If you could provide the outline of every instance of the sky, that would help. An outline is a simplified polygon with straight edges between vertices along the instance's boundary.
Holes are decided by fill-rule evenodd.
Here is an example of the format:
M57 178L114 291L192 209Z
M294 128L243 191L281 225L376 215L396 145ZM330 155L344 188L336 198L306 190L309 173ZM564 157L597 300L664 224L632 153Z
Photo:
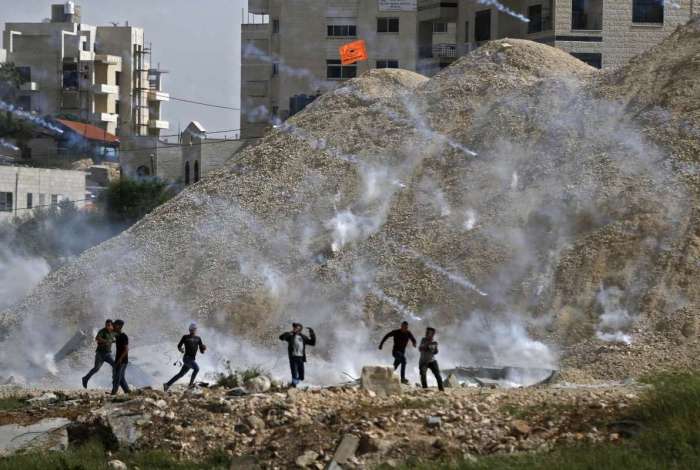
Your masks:
M109 25L116 22L144 28L146 43L151 42L153 50L152 62L154 66L160 63L161 68L169 71L163 82L163 89L175 97L238 108L240 100L240 24L246 0L79 0L75 3L81 6L83 23L96 26ZM209 132L239 128L239 112L235 111L188 104L172 100L164 105L163 119L170 121L170 130L163 133L175 134L193 120L198 120ZM65 3L61 0L0 0L0 24L3 30L5 22L39 22L50 17L50 4ZM216 138L233 137L234 133L226 134L215 134Z

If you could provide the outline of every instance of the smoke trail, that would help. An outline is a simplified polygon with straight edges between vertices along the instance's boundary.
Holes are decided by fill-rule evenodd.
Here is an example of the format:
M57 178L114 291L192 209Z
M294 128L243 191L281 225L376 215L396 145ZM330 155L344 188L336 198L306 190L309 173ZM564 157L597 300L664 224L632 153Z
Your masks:
M1 138L0 139L0 147L3 147L14 151L18 151L20 150L19 147L18 147L11 143Z
M460 275L449 271L440 266L429 258L424 256L409 248L405 247L399 246L400 251L408 254L420 261L427 267L443 275L453 282L467 289L473 290L480 295L485 297L489 295L477 287L477 286L467 279Z
M422 318L414 313L413 311L396 299L388 295L382 290L375 286L370 286L370 292L376 296L381 300L386 302L392 306L396 310L401 313L404 317L408 317L415 321L422 321Z
M530 22L530 19L519 13L518 13L502 4L496 0L477 0L478 3L485 6L490 6L496 8L497 10L515 18L523 22L528 23Z
M596 337L602 341L611 342L619 342L627 344L631 344L633 338L626 332L630 329L634 323L634 319L622 304L623 291L614 286L606 289L601 286L600 290L596 298L597 302L603 308L603 313L600 318L596 333Z
M0 100L0 111L11 112L15 116L20 119L26 120L31 122L39 126L46 128L59 134L63 134L63 130L40 117L33 114L15 106L15 105L5 102Z
M256 59L269 64L277 66L279 73L295 78L306 79L309 81L313 88L324 88L334 83L324 80L318 79L309 69L293 67L285 63L281 57L277 56L272 56L254 46L253 44L247 43L243 51L242 55L244 59Z
M475 210L471 209L467 209L465 212L465 219L463 225L464 230L469 231L473 230L476 226L477 222L477 214Z

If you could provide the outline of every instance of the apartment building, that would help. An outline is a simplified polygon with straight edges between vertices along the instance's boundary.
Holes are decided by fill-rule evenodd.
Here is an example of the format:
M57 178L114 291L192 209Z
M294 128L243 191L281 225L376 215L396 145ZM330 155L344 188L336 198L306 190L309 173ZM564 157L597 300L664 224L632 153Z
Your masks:
M487 41L507 37L528 39L558 47L596 67L618 66L658 43L698 11L691 0L501 0L496 6L491 0L456 0L445 2L432 0L298 0L248 0L248 17L242 24L241 120L241 138L260 137L270 128L270 114L283 120L299 111L318 95L371 68L396 67L415 71L430 76ZM365 39L370 60L349 66L340 66L338 46L356 39Z
M20 74L22 82L18 104L23 108L43 114L76 116L110 133L125 137L138 136L158 137L161 130L169 127L168 122L161 118L161 103L169 100L169 95L161 90L161 71L150 66L150 48L145 43L143 29L131 26L91 26L81 22L81 8L72 2L51 5L51 16L49 21L30 23L6 23L3 38L5 60L15 64Z
M46 208L57 205L64 200L74 201L78 207L84 206L86 201L86 173L82 171L47 169L0 165L0 221L9 220L14 218L31 216L34 210L40 207Z

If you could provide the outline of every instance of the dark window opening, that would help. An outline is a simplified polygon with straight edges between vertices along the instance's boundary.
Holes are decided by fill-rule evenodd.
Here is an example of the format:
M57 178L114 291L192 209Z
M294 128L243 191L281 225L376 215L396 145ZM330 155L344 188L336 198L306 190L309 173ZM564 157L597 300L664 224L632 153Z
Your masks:
M327 25L327 37L356 37L357 33L356 25Z
M150 171L149 167L145 166L139 166L137 169L137 176L142 178L145 177L150 176Z
M603 14L603 0L572 0L572 30L602 30Z
M31 82L31 67L25 66L21 66L23 67L16 67L16 70L19 77L20 83L24 83Z
M542 25L542 5L533 5L528 8L528 17L530 21L528 24L528 34L537 33L541 32L543 30Z
M633 0L633 23L645 23L662 24L664 19L664 3L660 0Z
M273 19L272 26L272 33L274 34L278 34L280 30L280 23L279 19Z
M377 18L377 32L384 33L399 33L399 18Z
M121 72L115 72L115 82L116 86L120 86L121 84Z
M82 42L82 50L88 52L90 51L90 44L88 40L87 39Z
M491 10L483 10L475 13L475 29L474 33L476 42L487 41L491 39Z
M121 114L120 109L121 105L119 100L116 100L115 103L115 114L119 115Z
M470 41L470 34L469 21L466 21L465 24L465 42L469 43Z
M190 183L190 165L188 160L185 165L185 185L189 185Z
M598 53L572 53L570 54L583 62L596 68L601 69L602 67L602 54Z
M357 68L356 64L346 65L341 65L341 61L336 59L337 60L327 60L327 79L345 79L356 78Z
M279 64L277 63L273 63L272 66L272 75L273 77L278 75L279 73Z
M392 68L396 69L399 68L399 64L398 60L377 60L376 63L376 68L379 69L388 68Z
M447 33L448 31L448 23L440 22L435 22L437 23L433 23L433 33Z
M13 212L13 192L0 192L0 212Z
M31 193L27 193L27 203L26 205L27 209L32 209L33 207L33 194Z
M26 111L31 111L31 96L27 95L23 95L18 98L18 99L17 103L20 108Z
M200 177L199 163L200 162L196 161L194 163L194 181L195 183L199 181Z
M292 116L302 110L308 105L316 99L320 95L309 95L301 94L290 97L289 102L289 116Z
M63 63L63 89L78 89L79 85L79 80L78 67L76 63Z
M56 194L52 194L51 197L51 205L57 205L58 203L59 197L60 196Z

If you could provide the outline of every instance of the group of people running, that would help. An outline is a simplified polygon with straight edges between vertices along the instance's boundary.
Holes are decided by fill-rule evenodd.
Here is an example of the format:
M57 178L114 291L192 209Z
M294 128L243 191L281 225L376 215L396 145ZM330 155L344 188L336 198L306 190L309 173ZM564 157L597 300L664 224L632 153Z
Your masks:
M127 336L123 331L124 321L107 319L104 328L99 330L95 338L97 344L94 366L82 379L82 386L86 388L91 377L98 372L105 362L112 366L112 395L116 395L120 386L125 394L130 391L125 375L128 362L129 341ZM313 328L307 328L308 335L303 333L303 324L294 322L291 330L283 333L278 339L287 343L288 354L291 374L291 386L295 387L305 379L306 346L316 346L316 336ZM189 332L180 339L177 348L183 355L181 370L162 386L166 393L173 384L192 370L189 383L190 388L194 387L199 370L196 358L198 352L204 353L207 349L202 340L197 334L197 323L190 323ZM427 389L427 370L431 371L435 377L439 390L444 390L439 366L435 357L438 353L438 344L435 340L435 328L428 327L419 345L419 369L422 387ZM390 332L384 336L379 345L380 351L388 338L393 338L392 354L394 359L394 370L400 367L401 382L407 385L406 372L406 349L410 340L414 348L418 343L408 327L408 323L404 320L399 328ZM116 359L111 355L112 343L116 344Z

